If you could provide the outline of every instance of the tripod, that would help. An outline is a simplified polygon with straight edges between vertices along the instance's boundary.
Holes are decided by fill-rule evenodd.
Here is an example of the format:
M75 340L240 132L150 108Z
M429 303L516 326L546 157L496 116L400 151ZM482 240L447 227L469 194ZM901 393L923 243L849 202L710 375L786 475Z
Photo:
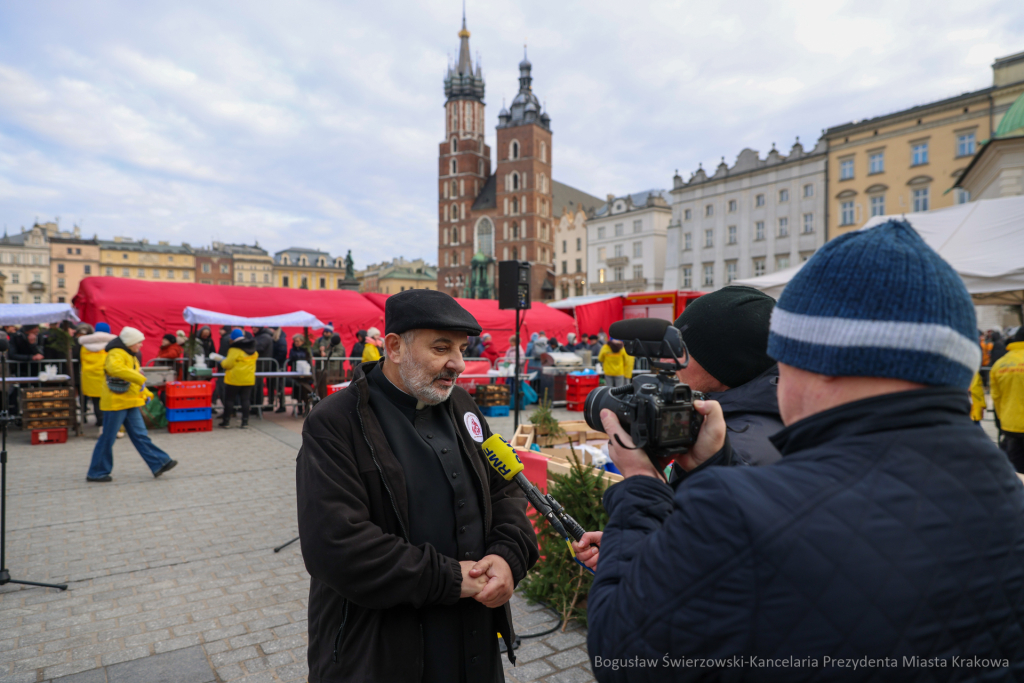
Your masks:
M6 487L7 455L6 444L8 425L16 421L16 417L9 415L6 379L6 362L7 340L1 340L0 345L0 378L2 378L2 401L3 409L0 413L0 455L0 587L9 583L33 586L56 588L62 590L67 590L67 584L53 584L11 579L9 571L6 567L5 549L6 541Z

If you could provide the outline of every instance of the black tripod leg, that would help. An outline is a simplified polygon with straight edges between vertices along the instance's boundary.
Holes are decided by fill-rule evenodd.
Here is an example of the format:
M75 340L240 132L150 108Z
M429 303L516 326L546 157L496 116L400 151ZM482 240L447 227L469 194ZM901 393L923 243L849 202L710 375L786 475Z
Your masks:
M10 579L7 570L0 571L0 585L13 584L27 585L32 586L56 588L62 590L67 590L68 588L67 584L54 584L26 581Z
M285 543L273 549L273 553L277 553L289 545L299 540L298 536Z

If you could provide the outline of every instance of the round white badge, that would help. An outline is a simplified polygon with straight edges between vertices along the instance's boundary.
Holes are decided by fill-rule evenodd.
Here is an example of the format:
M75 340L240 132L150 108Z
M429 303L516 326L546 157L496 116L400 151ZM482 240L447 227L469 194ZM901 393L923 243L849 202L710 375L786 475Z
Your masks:
M481 424L477 416L471 412L467 412L464 416L464 422L472 437L476 442L481 443L484 441L484 436Z

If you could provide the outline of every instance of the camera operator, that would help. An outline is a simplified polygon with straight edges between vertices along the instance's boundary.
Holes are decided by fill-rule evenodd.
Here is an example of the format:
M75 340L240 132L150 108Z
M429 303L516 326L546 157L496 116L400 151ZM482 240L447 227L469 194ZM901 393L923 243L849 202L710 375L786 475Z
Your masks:
M626 480L609 488L603 499L610 516L601 547L602 560L588 599L589 651L597 680L705 680L726 674L721 663L693 659L743 657L747 677L760 661L775 662L758 677L783 680L933 679L929 668L834 669L824 657L933 658L953 667L956 656L996 658L985 677L1020 680L1024 674L1024 562L1024 489L1004 454L971 422L965 391L980 362L972 301L958 275L903 221L890 221L872 229L847 233L824 245L790 281L772 315L768 353L780 363L779 406L786 427L771 438L783 457L772 467L732 467L721 409L711 400L697 406L705 420L693 450L676 461L688 474L673 491L609 410L601 413L614 461ZM630 668L629 660L638 657L659 660L655 668ZM661 659L666 655L691 659L676 666Z

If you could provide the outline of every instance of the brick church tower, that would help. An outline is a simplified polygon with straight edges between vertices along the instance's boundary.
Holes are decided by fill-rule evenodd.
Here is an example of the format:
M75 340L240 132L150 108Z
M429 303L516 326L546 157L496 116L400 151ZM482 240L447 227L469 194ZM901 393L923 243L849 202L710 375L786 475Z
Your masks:
M495 174L490 174L490 150L484 140L484 83L479 62L474 72L469 49L469 33L463 16L458 63L450 66L445 79L446 140L439 146L439 182L438 289L457 297L496 298L497 277L496 260L529 260L533 265L532 297L536 300L552 300L554 295L551 157L550 121L532 90L531 64L525 56L520 65L519 91L508 109L501 109L497 131L497 162Z

